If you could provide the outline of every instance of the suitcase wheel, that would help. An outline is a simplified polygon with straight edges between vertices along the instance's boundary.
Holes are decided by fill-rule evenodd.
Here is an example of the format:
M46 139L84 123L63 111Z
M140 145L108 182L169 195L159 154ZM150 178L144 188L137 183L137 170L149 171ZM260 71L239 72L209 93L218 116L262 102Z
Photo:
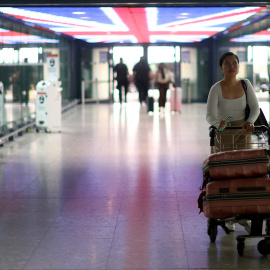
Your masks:
M245 247L245 239L237 239L237 248L238 254L239 256L243 256Z
M264 256L266 256L270 254L270 240L269 238L267 239L268 238L265 239L260 241L257 246L259 253L263 255Z
M215 221L216 220L209 219L208 221L207 230L208 236L209 234L210 241L214 243L216 239L216 237L218 233L217 225Z

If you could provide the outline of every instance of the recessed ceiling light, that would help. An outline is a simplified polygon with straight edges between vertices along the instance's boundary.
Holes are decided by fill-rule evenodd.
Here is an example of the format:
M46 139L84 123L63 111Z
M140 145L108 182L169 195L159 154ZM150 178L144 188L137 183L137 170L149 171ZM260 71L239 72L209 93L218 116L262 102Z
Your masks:
M85 12L72 12L72 14L81 15L81 14L85 14Z

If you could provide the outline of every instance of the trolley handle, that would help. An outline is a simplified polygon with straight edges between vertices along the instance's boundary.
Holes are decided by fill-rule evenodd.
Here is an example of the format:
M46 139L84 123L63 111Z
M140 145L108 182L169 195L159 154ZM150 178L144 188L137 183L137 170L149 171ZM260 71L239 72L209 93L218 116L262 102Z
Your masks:
M255 127L254 131L256 132L259 131L257 132L262 132L269 131L270 129L270 128L264 125L260 125L262 126L255 126L254 129ZM233 130L238 129L242 129L242 127L235 127L227 126L226 129L228 130L232 129L231 130L235 129ZM210 126L209 129L209 130L211 133L214 129L216 132L217 128L214 126Z
M260 126L254 126L254 132L264 132L269 131L269 127L268 127L264 125ZM230 130L237 129L242 129L242 127L233 127L228 126L225 128L229 130L232 129Z
M270 127L264 126L266 125L262 125L260 126L255 126L254 129L254 133L259 132L257 133L261 132L263 133L267 131L268 141L269 146L270 144ZM210 126L209 128L210 146L215 146L215 137L217 129L215 126ZM242 129L242 127L232 127L228 126L227 125L226 130L231 130Z

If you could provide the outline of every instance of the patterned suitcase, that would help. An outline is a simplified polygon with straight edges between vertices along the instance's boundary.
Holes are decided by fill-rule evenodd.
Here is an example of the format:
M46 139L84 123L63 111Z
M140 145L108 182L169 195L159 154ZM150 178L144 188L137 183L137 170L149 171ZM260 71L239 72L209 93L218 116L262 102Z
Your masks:
M202 209L206 218L217 219L224 219L237 216L237 215L254 214L270 214L270 178L266 177L259 177L257 178L249 178L231 179L219 181L214 181L206 185L205 193L202 197Z
M267 149L245 149L243 150L235 150L217 153L211 154L204 160L202 169L204 177L214 180L228 179L246 177L259 177L266 176L269 172L270 160Z

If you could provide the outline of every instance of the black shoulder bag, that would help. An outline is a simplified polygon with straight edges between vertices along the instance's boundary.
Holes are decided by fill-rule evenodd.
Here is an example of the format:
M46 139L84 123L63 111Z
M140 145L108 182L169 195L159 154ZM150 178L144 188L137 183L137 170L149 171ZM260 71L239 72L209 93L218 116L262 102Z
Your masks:
M269 127L269 125L263 112L261 108L260 109L260 113L257 119L254 123L254 126L264 126ZM246 98L246 102L245 115L245 120L247 120L249 116L250 112L250 108L248 104L247 95L247 86L244 80L241 80L242 86L243 86Z

